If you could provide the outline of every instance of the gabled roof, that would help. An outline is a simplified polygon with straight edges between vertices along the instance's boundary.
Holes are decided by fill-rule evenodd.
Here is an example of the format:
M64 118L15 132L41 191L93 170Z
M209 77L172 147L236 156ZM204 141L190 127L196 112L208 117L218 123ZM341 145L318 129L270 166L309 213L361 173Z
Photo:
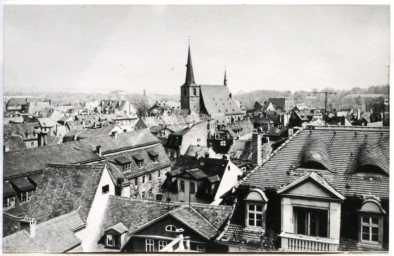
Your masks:
M148 200L135 199L110 196L108 202L105 212L104 221L102 228L102 232L117 223L121 222L133 233L145 226L156 219L185 204L181 202L171 202L167 203ZM195 203L191 203L191 205L195 211L190 218L190 222L194 223L197 218L201 222L202 218L206 220L205 222L209 222L210 224L206 223L202 223L201 226L196 227L197 230L204 229L209 225L214 227L209 227L208 231L210 236L212 228L220 230L229 216L233 208L229 206L218 206ZM183 213L183 208L178 210L173 213L177 216ZM187 221L187 217L180 217L183 221ZM190 225L201 225L199 223ZM202 217L195 215L201 215Z
M110 227L109 227L104 231L106 232L110 230L113 230L120 234L122 234L129 231L129 229L121 222L118 223Z
M226 115L243 114L242 110L241 110L233 99L229 90L227 86L219 85L200 85L201 95L203 100L204 106L209 115L217 113L222 113Z
M51 164L46 167L42 177L33 196L31 201L28 206L27 212L27 216L35 219L39 222L43 222L48 220L76 210L80 213L82 220L86 221L100 181L103 173L106 167L104 164L80 165L57 165Z
M8 253L60 253L68 251L81 243L81 242L74 233L75 229L84 225L84 222L77 211L73 211L71 212L41 223L36 225L36 235L33 239L25 229L3 238L3 252Z
M277 190L290 183L307 173L313 171L317 172L321 177L337 191L344 196L365 195L369 194L383 198L388 198L389 194L389 179L388 175L384 173L389 173L388 164L381 164L379 167L383 169L383 174L369 173L360 176L356 171L358 167L357 163L362 155L359 154L360 150L364 147L365 143L378 147L379 151L369 151L368 156L373 156L375 160L370 162L366 161L372 164L378 160L384 163L389 163L389 129L382 128L330 127L316 127L312 130L302 129L290 137L264 161L262 166L253 171L251 175L246 178L243 184L270 190ZM326 149L322 151L324 158L332 164L335 163L335 172L325 170L303 169L295 168L301 164L303 153L309 141L314 141L320 145L324 145Z
M321 186L323 188L328 191L338 199L342 200L346 199L339 193L330 185L320 176L316 173L314 172L310 172L282 188L277 191L278 194L282 194L288 191L304 182L309 179L313 180L315 182Z
M218 229L216 228L206 219L191 206L185 205L183 205L171 211L170 212L170 216L171 215L204 237L209 240L210 239L214 237L218 233Z

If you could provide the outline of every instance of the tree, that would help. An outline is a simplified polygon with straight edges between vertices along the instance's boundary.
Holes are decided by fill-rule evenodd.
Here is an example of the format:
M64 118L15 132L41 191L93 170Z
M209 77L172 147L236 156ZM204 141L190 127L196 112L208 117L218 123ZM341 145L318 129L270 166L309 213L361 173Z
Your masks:
M146 97L147 96L139 95L133 95L130 102L135 107L137 116L141 118L147 116L149 108L150 108L148 100Z

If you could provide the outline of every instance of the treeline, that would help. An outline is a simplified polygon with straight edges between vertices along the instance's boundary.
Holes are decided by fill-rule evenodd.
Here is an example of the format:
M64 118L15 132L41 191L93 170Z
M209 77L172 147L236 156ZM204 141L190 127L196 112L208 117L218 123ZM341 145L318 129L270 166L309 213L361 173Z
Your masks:
M310 105L318 107L324 107L324 103L325 97L323 93L317 93L326 91L331 92L327 97L328 107L331 108L352 108L357 107L355 103L344 98L349 94L389 94L389 85L377 85L366 88L355 87L349 90L335 90L330 88L326 88L321 90L314 89L311 91L296 91L293 93L290 91L258 90L234 95L235 99L240 101L246 109L251 109L256 101L263 103L272 97L293 97L296 103L302 103L304 102Z

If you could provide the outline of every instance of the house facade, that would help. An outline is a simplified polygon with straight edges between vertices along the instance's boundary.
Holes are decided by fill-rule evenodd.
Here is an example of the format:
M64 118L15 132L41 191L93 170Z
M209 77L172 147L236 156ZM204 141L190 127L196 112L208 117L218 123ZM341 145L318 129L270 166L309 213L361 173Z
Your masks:
M237 186L236 192L228 196L227 200L236 206L227 230L220 239L223 243L231 245L230 251L237 251L240 244L249 245L264 251L343 251L388 250L388 239L389 201L388 197L389 179L389 129L379 128L326 127L313 127L299 130L273 152L268 158ZM259 190L260 197L250 196L255 190ZM251 224L254 228L250 229Z

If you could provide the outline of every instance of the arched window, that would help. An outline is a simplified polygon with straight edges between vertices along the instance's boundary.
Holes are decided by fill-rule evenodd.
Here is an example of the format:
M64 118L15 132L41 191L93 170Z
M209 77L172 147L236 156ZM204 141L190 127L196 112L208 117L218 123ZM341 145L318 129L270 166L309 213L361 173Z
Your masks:
M187 96L187 89L185 87L184 92L184 96Z
M197 91L196 88L193 88L193 95L196 96L197 95Z
M165 229L167 231L172 232L176 232L177 228L173 225L167 225Z

